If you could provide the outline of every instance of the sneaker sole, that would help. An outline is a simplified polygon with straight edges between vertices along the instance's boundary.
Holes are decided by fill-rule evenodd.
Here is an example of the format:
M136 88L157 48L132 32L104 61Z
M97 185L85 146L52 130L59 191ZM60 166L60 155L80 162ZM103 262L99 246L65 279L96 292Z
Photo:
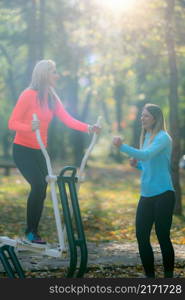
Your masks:
M47 246L47 244L41 244L32 242L26 239L23 239L22 242L26 245L33 246L31 247L38 248L46 248Z

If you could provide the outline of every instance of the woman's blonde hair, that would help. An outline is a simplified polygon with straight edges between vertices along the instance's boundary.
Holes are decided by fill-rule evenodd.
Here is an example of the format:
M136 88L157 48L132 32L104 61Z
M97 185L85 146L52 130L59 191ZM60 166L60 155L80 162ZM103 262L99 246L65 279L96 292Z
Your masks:
M147 103L149 104L145 104L145 107L144 105L143 110L146 109L153 117L155 121L155 122L152 128L151 127L151 131L150 144L154 138L159 131L162 130L166 131L166 127L164 118L163 113L161 109L158 105ZM142 128L141 134L140 137L140 149L143 145L146 133L146 129Z
M49 75L52 69L56 67L56 63L52 60L40 60L35 66L33 70L32 75L31 82L28 88L30 88L38 91L38 99L41 105L43 104L45 97L48 96L49 106L51 108L53 108L55 100L56 92L54 94L54 89L50 87L49 82ZM46 94L47 91L47 95Z

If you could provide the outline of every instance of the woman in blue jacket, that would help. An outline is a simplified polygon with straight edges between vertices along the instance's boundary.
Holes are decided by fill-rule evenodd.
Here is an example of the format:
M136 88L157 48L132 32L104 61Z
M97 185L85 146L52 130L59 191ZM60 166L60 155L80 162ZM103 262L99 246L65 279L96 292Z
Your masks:
M147 277L155 278L154 256L150 241L150 235L153 224L155 224L155 230L160 246L162 254L164 270L164 277L173 277L174 263L174 251L170 236L170 230L172 222L172 218L175 202L175 194L171 176L171 164L172 140L165 128L165 123L162 111L159 106L152 104L146 104L143 109L141 117L142 129L140 140L140 150L123 143L121 137L117 136L113 138L113 144L119 148L121 152L128 154L131 158L131 165L141 170L141 194L137 209L136 218L136 235L138 243L141 260Z

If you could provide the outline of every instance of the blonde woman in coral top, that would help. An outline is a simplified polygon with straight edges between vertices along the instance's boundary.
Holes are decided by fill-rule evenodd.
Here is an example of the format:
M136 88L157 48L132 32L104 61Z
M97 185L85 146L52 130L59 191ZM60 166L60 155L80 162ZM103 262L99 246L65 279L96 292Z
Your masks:
M49 124L55 115L57 118L67 126L73 129L84 132L100 132L100 128L95 125L91 126L73 118L65 109L54 89L56 85L56 82L59 77L56 70L56 65L54 61L50 60L40 60L35 66L32 75L31 85L21 93L10 117L8 125L10 129L16 131L16 133L13 144L13 157L16 165L20 172L30 185L30 191L27 202L27 227L25 231L26 237L31 243L45 244L38 233L38 227L41 216L43 210L43 206L46 195L47 183L45 179L47 172L46 162L36 138L35 130L39 129L45 147L47 147L47 137ZM38 117L38 121L33 120L33 114L37 114Z

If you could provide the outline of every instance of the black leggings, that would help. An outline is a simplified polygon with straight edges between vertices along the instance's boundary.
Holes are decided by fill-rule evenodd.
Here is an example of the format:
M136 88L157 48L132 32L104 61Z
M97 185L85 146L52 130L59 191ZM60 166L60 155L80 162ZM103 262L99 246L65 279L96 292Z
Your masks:
M48 173L45 159L40 149L33 149L16 144L13 144L13 157L16 165L20 172L30 185L31 189L28 197L27 204L27 224L26 233L31 231L37 233L38 227L42 212L43 208L44 200L46 196L47 183L45 179Z
M170 230L172 222L172 218L175 201L175 195L173 191L168 191L159 195L151 197L141 197L139 201L136 216L136 235L138 243L141 260L147 277L155 277L154 264L154 257L152 248L150 242L150 235L153 224L155 224L155 230L160 246L162 254L163 262L165 277L173 277L174 261L174 250L170 238Z

